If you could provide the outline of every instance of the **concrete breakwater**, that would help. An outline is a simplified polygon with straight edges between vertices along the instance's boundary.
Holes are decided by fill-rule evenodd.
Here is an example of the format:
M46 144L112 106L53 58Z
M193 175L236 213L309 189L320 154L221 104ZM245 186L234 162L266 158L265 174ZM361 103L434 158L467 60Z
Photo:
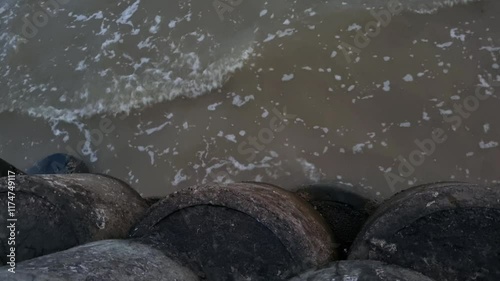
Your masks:
M12 212L16 218L14 236L14 260L2 260L5 266L0 268L0 279L12 281L36 280L41 281L119 280L124 281L175 280L184 281L205 280L209 281L272 280L314 281L331 280L342 276L364 281L396 280L415 281L444 280L498 280L500 276L500 262L495 256L500 249L499 234L500 195L498 186L486 186L455 182L432 183L411 188L382 203L369 201L354 190L338 184L304 186L293 192L269 183L251 182L194 186L155 200L143 199L125 183L109 176L94 174L63 174L57 175L17 175L0 178L0 214L7 223ZM1 258L10 256L12 230L0 227ZM15 210L2 202L9 202L9 196L14 196ZM433 257L440 257L435 263L426 263Z
M122 182L108 176L89 174L68 174L64 175L17 175L8 181L4 180L0 181L0 217L2 221L15 224L17 245L8 245L7 240L12 234L3 227L0 236L2 243L0 247L0 264L5 264L10 261L6 258L12 246L15 246L16 261L21 261L63 250L82 244L102 239L125 238L130 228L140 217L146 209L147 205L138 193ZM9 218L16 221L9 222Z

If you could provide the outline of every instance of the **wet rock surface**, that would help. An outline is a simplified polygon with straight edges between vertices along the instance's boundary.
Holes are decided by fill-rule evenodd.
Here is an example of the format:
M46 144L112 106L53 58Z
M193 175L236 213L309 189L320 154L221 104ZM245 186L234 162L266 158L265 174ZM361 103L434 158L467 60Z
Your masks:
M433 280L417 272L413 271L397 266L375 261L341 261L330 264L328 267L321 269L307 272L297 277L290 279L290 281L321 281L344 280L367 281L431 281Z
M331 184L318 184L300 188L297 192L298 195L306 200L323 216L330 227L339 246L339 254L341 259L346 259L348 251L352 243L368 218L375 208L376 203L367 199L360 195L352 191L352 187L346 186L339 183L333 183Z
M189 266L204 279L211 280L256 280L283 280L292 273L294 268L299 266L292 258L290 254L278 238L268 229L250 216L238 211L224 207L205 205L200 205L192 207L185 208L174 213L163 220L156 227L156 232L141 239L143 241L151 241L155 245L159 245L163 252L174 254L176 259Z
M148 205L150 205L150 206L156 203L165 197L147 197L145 198L144 198Z
M71 249L22 262L17 265L15 275L0 267L0 280L7 281L123 281L194 281L199 280L195 274L188 269L179 265L166 256L160 251L149 246L130 240L103 240L79 246Z
M18 169L14 166L6 161L0 158L0 178L8 176L10 174L7 172L11 171L15 173L16 174L24 174L24 172Z
M132 225L142 216L147 207L146 203L131 187L109 177L89 174L69 174L65 175L16 176L15 181L16 185L15 190L16 217L19 222L16 226L16 258L18 262L39 256L67 249L77 245L97 240L116 238L125 238ZM7 206L8 186L7 181L0 181L0 219L5 222L9 215ZM7 243L0 243L0 263L5 265L8 247ZM0 228L0 240L5 242L9 234L8 228Z
M482 186L463 183L436 183L415 187L400 193L389 200L372 215L351 248L349 259L370 259L379 260L413 269L437 280L500 280L500 192L498 186Z
M275 186L246 183L237 183L224 185L212 184L189 188L170 195L152 206L145 217L131 232L131 236L154 245L197 272L203 279L210 280L271 280L283 280L293 274L312 266L324 265L335 256L332 237L323 219L309 204L291 193Z

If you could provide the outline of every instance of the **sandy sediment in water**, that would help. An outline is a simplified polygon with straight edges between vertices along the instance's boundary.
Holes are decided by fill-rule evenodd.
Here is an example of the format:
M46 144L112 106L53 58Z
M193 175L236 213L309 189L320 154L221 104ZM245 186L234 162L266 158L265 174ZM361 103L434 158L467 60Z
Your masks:
M389 24L348 62L337 46L343 41L353 45L356 29L373 20L368 12L350 11L319 17L305 24L285 26L296 30L289 36L284 36L256 46L255 55L219 89L195 99L177 99L132 112L127 116L96 116L82 121L83 131L71 124L60 123L53 127L46 121L15 113L0 113L0 155L20 168L25 168L51 152L81 151L78 143L89 138L85 131L93 132L94 137L84 158L95 171L104 172L125 180L144 195L162 195L192 184L216 180L261 180L275 183L291 189L305 183L338 180L352 184L370 196L381 199L411 185L438 180L460 180L482 183L497 182L500 169L499 85L489 88L492 95L461 119L461 124L445 121L458 115L454 104L463 104L483 81L500 80L499 60L500 56L500 3L485 1L468 5L442 9L437 14L425 15L406 13L393 17ZM424 156L424 161L392 186L387 181L388 172L398 175L399 156L406 158L417 148L415 141L431 138L432 130L442 128L448 139L437 146L434 152ZM277 110L281 112L285 109L291 116L289 122L264 143L258 140L259 152L251 158L249 139L266 133ZM104 133L100 123L110 121ZM64 132L54 137L54 130Z

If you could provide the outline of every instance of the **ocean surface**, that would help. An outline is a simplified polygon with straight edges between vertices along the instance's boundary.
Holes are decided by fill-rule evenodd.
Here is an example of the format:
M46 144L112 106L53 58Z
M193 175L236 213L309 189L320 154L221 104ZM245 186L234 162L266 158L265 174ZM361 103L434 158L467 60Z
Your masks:
M382 199L409 186L436 180L459 180L488 183L500 181L500 102L500 4L496 1L430 1L418 0L294 1L280 0L154 1L52 0L45 2L0 0L0 128L0 156L25 170L44 156L58 151L80 156L94 171L109 174L125 180L145 196L162 195L193 184L211 181L265 180L292 189L315 182L342 182L371 197ZM433 131L442 129L442 143L433 139Z

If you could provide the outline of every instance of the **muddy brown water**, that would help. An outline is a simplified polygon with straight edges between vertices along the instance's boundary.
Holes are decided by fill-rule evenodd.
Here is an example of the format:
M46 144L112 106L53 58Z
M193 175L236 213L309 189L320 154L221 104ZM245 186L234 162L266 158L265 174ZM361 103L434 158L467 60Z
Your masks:
M271 6L248 11L262 21L269 20L275 29L240 21L238 26L254 34L252 50L242 66L213 89L194 98L183 95L134 108L128 113L99 111L64 121L60 116L44 116L26 95L17 97L7 94L0 96L2 103L13 110L0 112L0 156L23 170L50 153L63 152L79 155L96 171L123 179L145 196L160 196L194 184L215 181L234 181L251 180L271 182L290 189L313 182L343 181L373 198L382 199L412 185L439 180L455 180L483 183L498 182L500 172L500 103L498 98L500 91L500 3L496 1L480 1L441 8L430 14L405 10L391 18L369 42L346 57L339 45L356 47L356 33L375 19L363 6L324 10L313 8L306 17L294 21L290 14L274 12ZM0 81L12 89L29 92L21 83L23 71L13 71L22 53L3 57ZM19 47L19 52L27 52L38 43L45 47L58 46L53 39L64 35L51 34L48 26L39 31L44 34ZM87 100L75 95L69 104L47 94L46 98L34 96L32 101L48 106L76 108ZM54 82L70 92L81 88L78 75L75 81ZM85 55L74 52L68 58L73 70ZM115 50L139 58L144 55L126 51L127 37ZM104 86L108 82L86 73L87 83ZM429 153L416 155L417 141L428 143ZM234 18L245 15L244 9L236 7L229 15ZM57 79L68 68L48 68ZM402 158L408 159L411 154L417 161L401 168ZM439 143L431 139L435 129L442 129ZM36 69L37 60L22 62L25 67ZM35 56L40 59L47 55L49 49L39 49ZM91 91L87 101L91 104L98 104ZM232 23L230 19L222 22L226 29ZM88 17L95 12L90 8L84 11ZM217 50L221 56L230 47ZM146 7L139 6L139 13L145 13ZM161 23L166 25L172 22L165 18ZM478 91L484 99L474 98ZM251 38L240 34L239 40ZM302 4L300 14L308 8ZM108 61L99 67L109 66ZM100 25L90 27L99 30Z

